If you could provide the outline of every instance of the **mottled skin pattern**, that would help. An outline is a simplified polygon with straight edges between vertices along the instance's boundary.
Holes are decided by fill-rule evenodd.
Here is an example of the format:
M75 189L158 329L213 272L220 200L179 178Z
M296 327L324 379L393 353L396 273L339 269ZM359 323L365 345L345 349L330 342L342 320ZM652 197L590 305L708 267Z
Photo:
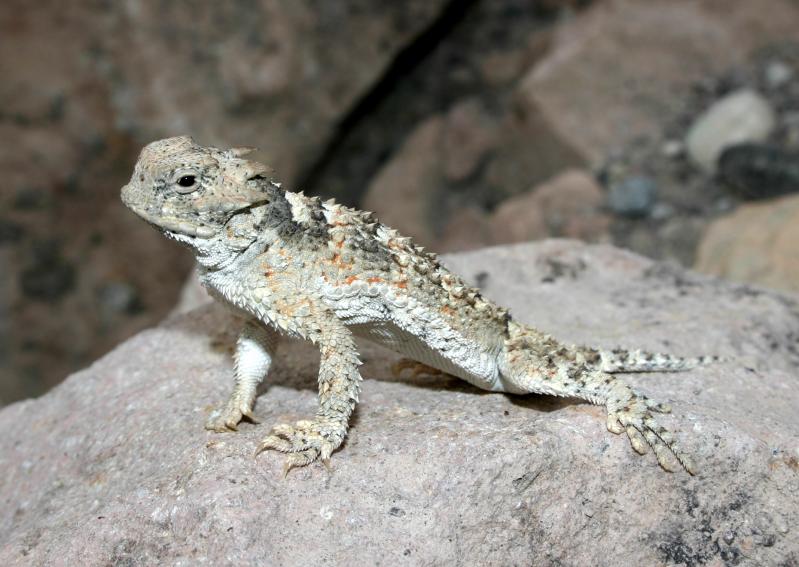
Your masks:
M199 146L189 137L177 137L151 143L143 149L129 184L122 189L123 203L169 237L193 249L200 265L200 279L214 297L248 318L235 349L235 388L226 406L213 415L206 427L218 431L235 430L242 417L251 418L258 384L268 372L279 335L291 335L312 341L320 349L319 406L313 419L275 426L257 450L274 449L288 454L285 470L321 459L326 464L347 434L348 422L358 400L361 380L355 336L365 337L433 369L455 375L483 389L517 394L536 393L579 398L607 407L607 428L614 433L626 432L634 449L641 454L651 447L664 470L695 469L670 432L658 424L655 413L670 411L667 406L654 403L610 373L621 371L671 371L687 369L712 359L685 359L662 354L616 350L609 352L561 344L546 334L513 320L506 310L488 300L441 265L435 257L365 213L282 189L261 164L243 159L249 148L219 149Z

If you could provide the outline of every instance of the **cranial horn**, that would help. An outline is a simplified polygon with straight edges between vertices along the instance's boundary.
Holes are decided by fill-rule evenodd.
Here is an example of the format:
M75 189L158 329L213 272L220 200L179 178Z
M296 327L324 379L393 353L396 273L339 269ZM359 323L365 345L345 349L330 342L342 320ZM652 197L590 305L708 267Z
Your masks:
M244 146L232 148L228 150L229 155L236 158L244 156L253 152L257 150L257 148L250 146Z

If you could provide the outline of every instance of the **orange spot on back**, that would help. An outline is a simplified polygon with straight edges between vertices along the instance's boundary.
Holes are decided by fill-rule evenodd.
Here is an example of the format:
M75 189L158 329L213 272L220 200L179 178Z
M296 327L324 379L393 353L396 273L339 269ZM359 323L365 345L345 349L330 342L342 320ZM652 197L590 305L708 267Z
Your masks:
M330 264L338 268L338 269L345 270L353 268L353 263L351 262L348 263L343 261L339 253L335 253L330 260L329 259Z
M355 281L359 279L357 275L351 275L346 278L345 281L346 284L351 284Z

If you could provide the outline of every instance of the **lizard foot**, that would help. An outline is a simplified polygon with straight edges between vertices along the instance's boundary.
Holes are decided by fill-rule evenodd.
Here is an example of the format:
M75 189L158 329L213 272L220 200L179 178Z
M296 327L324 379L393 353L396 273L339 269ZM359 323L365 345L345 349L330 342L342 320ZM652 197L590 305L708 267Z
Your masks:
M400 377L405 370L410 369L411 371L411 378L416 378L421 375L434 376L438 376L444 374L444 372L440 370L411 359L403 358L393 363L391 367L391 371L394 377Z
M214 411L205 425L205 429L221 432L237 431L239 422L245 417L254 423L259 423L259 421L252 413L251 407L237 400L231 399L224 408Z
M689 456L682 451L673 434L657 422L653 412L668 413L671 408L666 404L658 404L641 395L636 394L625 402L618 402L608 405L607 429L616 434L626 432L635 451L640 454L645 454L651 446L661 467L665 470L671 472L678 470L680 466L693 476L696 472L696 468Z
M289 454L285 462L283 472L285 477L292 468L306 466L320 458L327 468L331 453L342 443L347 428L337 423L320 420L304 420L298 422L294 425L280 424L273 427L271 434L262 441L256 450L255 455L267 450L275 450Z

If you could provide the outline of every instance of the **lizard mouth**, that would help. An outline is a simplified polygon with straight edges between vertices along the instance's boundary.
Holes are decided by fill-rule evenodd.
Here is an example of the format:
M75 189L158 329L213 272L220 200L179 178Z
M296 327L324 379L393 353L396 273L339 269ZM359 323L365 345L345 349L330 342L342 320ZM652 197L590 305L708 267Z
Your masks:
M169 232L187 236L205 239L211 238L217 233L214 229L205 225L169 216L165 216L151 213L147 210L141 207L131 198L130 193L129 184L122 188L121 194L123 203L141 218L158 229L165 233Z
M159 218L155 221L145 218L147 221L161 229L165 232L174 233L184 236L194 237L202 239L207 239L211 238L216 234L215 230L208 226L193 224L183 220L164 218Z
M147 222L164 233L168 236L178 235L206 239L212 238L217 233L214 229L208 226L194 223L179 219L152 215L144 211L131 207L135 213Z

